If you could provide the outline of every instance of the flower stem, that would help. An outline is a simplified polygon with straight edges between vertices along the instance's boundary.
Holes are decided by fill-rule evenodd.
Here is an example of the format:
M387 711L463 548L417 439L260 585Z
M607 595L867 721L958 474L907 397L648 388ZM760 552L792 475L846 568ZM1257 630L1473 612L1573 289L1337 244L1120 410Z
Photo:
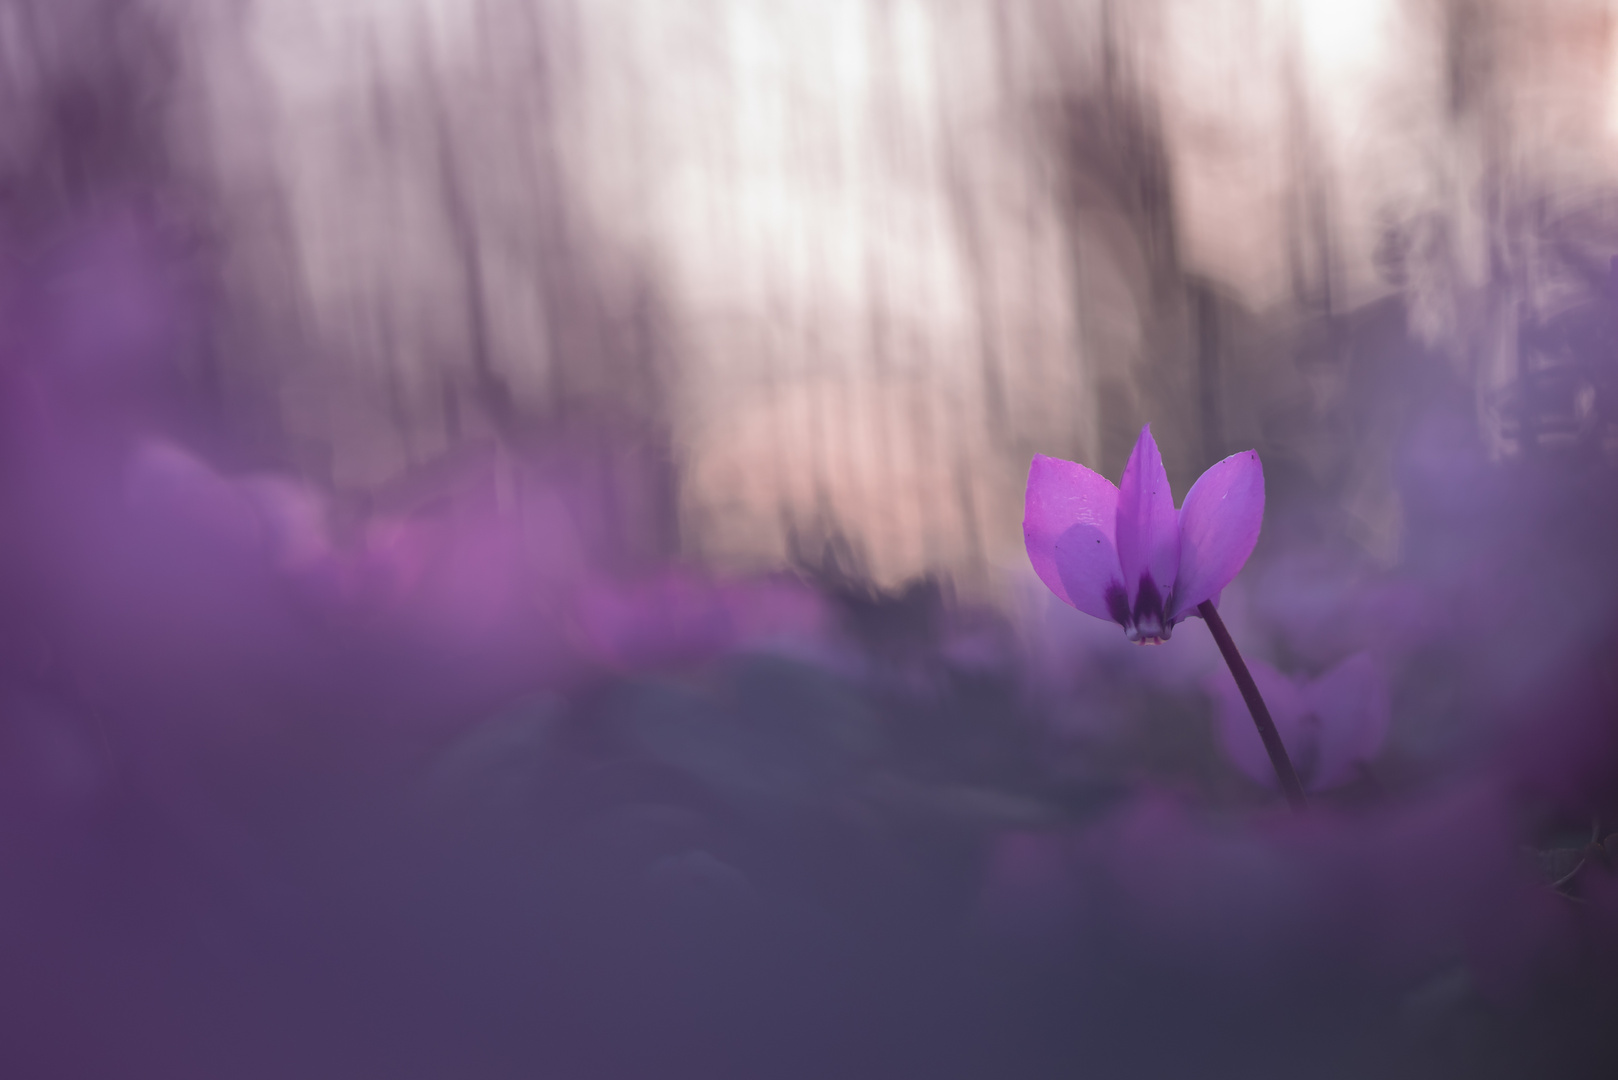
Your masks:
M1206 600L1196 608L1207 624L1246 702L1285 795L1295 811L1302 812L1308 807L1304 791L1267 707L1240 653L1212 602Z

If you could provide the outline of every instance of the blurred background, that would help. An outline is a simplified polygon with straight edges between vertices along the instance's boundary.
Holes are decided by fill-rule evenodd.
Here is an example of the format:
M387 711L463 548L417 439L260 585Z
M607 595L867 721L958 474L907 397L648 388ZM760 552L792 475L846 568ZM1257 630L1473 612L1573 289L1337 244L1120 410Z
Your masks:
M1517 405L1531 411L1528 442L1554 434L1604 446L1611 405L1569 320L1609 296L1616 102L1611 11L1600 0L1377 0L1332 2L684 3L411 0L200 4L67 2L5 4L7 215L13 237L131 208L169 233L214 292L182 373L214 428L204 449L236 465L286 469L359 497L468 447L519 449L542 431L611 429L627 548L749 569L783 564L837 537L865 573L888 586L931 570L983 595L1021 573L1020 488L1034 451L1083 461L1115 477L1141 424L1153 420L1177 490L1219 456L1264 442L1337 503L1353 541L1384 560L1399 551L1387 453L1427 363L1471 395L1478 434L1494 456L1522 452Z
M1609 1077L1618 1071L1618 559L1618 7L1599 0L0 0L0 1075L77 1078L494 1077ZM1300 821L1279 803L1208 633L1193 620L1155 651L1057 602L1031 574L1020 523L1032 455L1073 459L1115 479L1149 421L1178 494L1225 455L1258 449L1269 496L1262 539L1220 608L1269 695L1316 803Z

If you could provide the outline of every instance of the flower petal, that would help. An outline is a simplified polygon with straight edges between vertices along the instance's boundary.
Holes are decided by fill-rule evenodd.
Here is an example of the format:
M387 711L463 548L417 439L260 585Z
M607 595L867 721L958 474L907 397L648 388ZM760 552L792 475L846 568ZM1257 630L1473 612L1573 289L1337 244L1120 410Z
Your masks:
M1058 538L1055 548L1057 570L1069 602L1080 611L1127 626L1129 615L1118 558L1111 538L1094 525L1080 523L1069 528Z
M1167 596L1175 584L1180 560L1179 524L1166 471L1149 425L1144 426L1128 462L1119 486L1116 536L1117 548L1130 606L1134 607L1144 575L1150 575L1160 594Z
M1239 770L1259 784L1275 790L1280 785L1260 735L1233 676L1226 670L1212 676L1210 687L1216 706L1216 723L1221 745L1227 757ZM1303 689L1291 679L1263 661L1249 658L1247 665L1274 721L1288 754L1301 777L1310 777L1317 751L1316 740L1318 725L1310 722L1308 705Z
M1077 463L1036 455L1031 463L1025 501L1024 537L1029 559L1041 581L1062 600L1088 614L1111 619L1104 594L1109 585L1120 581L1113 539L1119 490L1107 479Z
M1171 619L1178 620L1190 614L1201 603L1214 597L1236 577L1252 552L1260 532L1264 508L1264 486L1262 466L1256 451L1248 451L1227 457L1207 470L1193 485L1179 513L1179 571Z
M1347 659L1305 688L1305 706L1321 719L1319 748L1312 788L1322 789L1340 785L1354 779L1358 766L1376 756L1385 740L1391 720L1391 707L1385 678L1369 653L1362 652Z

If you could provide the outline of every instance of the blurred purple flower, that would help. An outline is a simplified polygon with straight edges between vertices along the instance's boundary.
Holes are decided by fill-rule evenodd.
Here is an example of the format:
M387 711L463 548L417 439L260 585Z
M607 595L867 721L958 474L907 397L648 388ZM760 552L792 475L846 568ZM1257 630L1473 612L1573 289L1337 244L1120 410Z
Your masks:
M257 554L284 573L293 574L330 556L325 501L317 490L291 477L267 473L229 477L177 444L161 438L142 438L136 445L124 473L124 498L128 509L146 519L166 522L170 528L239 552Z
M732 617L718 591L696 576L674 571L638 583L600 581L582 589L577 614L584 652L610 666L635 667L696 660L719 653L729 644L734 632Z
M1316 680L1289 677L1262 661L1249 660L1249 669L1270 709L1278 731L1293 756L1304 786L1315 791L1337 787L1353 779L1359 766L1376 756L1386 738L1391 714L1385 679L1368 652L1349 657ZM1217 726L1222 746L1232 763L1256 782L1275 789L1278 780L1236 684L1227 672L1213 675L1209 685L1216 703Z
M721 582L675 568L633 582L604 578L587 583L577 592L575 615L578 646L586 658L610 668L629 669L705 661L733 650L748 648L786 648L823 639L831 620L822 598L796 582L766 580Z
M1026 494L1024 532L1029 558L1038 576L1058 597L1084 613L1120 623L1131 641L1155 643L1169 639L1173 626L1217 595L1241 570L1257 541L1264 510L1263 473L1256 451L1241 452L1216 463L1197 480L1177 512L1159 451L1148 425L1144 426L1118 486L1082 465L1037 454L1032 461Z

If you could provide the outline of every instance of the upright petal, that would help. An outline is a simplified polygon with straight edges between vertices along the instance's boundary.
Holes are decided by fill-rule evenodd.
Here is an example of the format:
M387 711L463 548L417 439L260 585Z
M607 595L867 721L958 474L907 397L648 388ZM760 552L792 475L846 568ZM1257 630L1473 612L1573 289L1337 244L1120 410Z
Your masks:
M1359 766L1375 757L1385 740L1391 720L1391 707L1385 678L1369 653L1361 652L1342 662L1305 688L1305 704L1320 720L1319 753L1311 787L1318 789L1334 787L1354 779Z
M1289 756L1306 784L1313 771L1317 750L1318 723L1313 723L1304 692L1296 682L1263 661L1249 658L1247 665L1266 704ZM1222 748L1228 758L1240 771L1259 784L1276 790L1279 783L1265 747L1239 689L1228 671L1221 670L1211 678L1210 689L1216 705L1216 725Z
M1206 471L1192 487L1179 513L1179 573L1171 617L1174 621L1186 617L1202 602L1216 597L1237 575L1252 552L1260 532L1264 507L1264 485L1262 467L1256 451L1245 451L1222 460Z
M1119 489L1102 476L1076 463L1036 454L1031 464L1026 492L1024 530L1026 550L1037 575L1059 598L1091 616L1112 619L1106 598L1108 587L1122 582L1113 540Z
M1118 554L1131 608L1136 605L1144 579L1149 575L1159 596L1167 598L1176 581L1180 557L1179 524L1166 471L1149 425L1144 426L1129 460L1119 486L1116 537Z

